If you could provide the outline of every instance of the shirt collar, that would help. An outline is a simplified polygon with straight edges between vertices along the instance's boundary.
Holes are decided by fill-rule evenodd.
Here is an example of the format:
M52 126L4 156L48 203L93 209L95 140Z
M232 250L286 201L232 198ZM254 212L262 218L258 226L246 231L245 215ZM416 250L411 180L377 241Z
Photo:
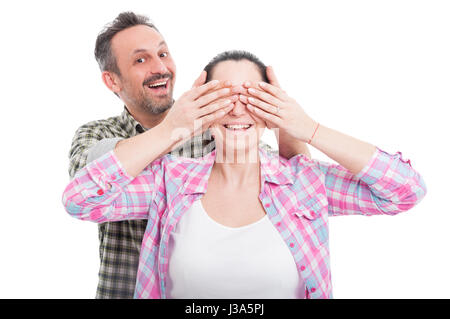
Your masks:
M186 159L183 169L187 173L187 177L181 189L181 194L202 194L206 193L208 181L216 156L216 149L203 157L195 159ZM260 148L259 151L260 159L261 175L262 181L279 185L293 184L293 178L290 167L287 162L287 160L278 156L278 154L271 154Z
M120 117L120 121L121 123L128 132L129 130L132 135L136 135L145 132L146 130L129 112L125 105L124 109Z

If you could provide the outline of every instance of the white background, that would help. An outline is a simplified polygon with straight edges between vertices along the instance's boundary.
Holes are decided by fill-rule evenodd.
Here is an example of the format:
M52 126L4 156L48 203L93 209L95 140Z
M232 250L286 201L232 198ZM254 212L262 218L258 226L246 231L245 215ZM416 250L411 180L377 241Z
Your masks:
M17 1L1 4L0 13L1 50L0 69L2 114L1 133L1 150L0 298L94 298L99 264L97 225L72 219L62 208L61 195L68 181L68 151L76 128L91 120L117 115L122 111L122 103L103 85L93 53L96 36L103 26L123 10L131 10L150 16L165 37L177 65L176 98L188 89L206 63L219 52L232 49L246 49L274 67L283 88L300 103L308 114L325 125L374 144L391 153L401 152L423 176L428 187L428 194L418 206L398 216L356 217L330 218L331 267L335 298L449 298L450 270L449 230L449 150L448 139L450 96L450 7L449 1L201 1L110 1L81 2ZM315 149L311 149L314 158L331 161Z

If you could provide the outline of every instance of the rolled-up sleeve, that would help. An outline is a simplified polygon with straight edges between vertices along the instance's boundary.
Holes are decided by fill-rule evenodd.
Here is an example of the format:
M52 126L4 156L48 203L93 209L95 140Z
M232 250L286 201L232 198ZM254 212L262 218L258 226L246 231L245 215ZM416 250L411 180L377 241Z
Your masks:
M161 181L161 178L155 178L155 174L161 174L161 160L154 161L151 166L147 167L140 175L135 178L126 173L122 165L112 150L88 164L78 172L65 189L62 199L66 211L72 216L79 219L100 223L110 221L116 221L134 219L144 219L148 218L149 210L151 204L154 199L157 188L162 186L155 183L155 179Z
M409 160L404 160L401 153L391 154L377 148L372 157L363 169L356 175L339 165L318 162L319 169L325 174L325 184L330 215L348 215L353 214L368 215L383 214L392 215L409 210L420 202L426 194L427 190L423 178L417 171L413 169Z

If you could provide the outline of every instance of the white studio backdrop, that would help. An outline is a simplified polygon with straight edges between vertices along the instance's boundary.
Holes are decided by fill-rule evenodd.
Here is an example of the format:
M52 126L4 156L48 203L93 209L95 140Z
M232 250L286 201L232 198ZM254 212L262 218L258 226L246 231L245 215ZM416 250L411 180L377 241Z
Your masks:
M429 193L418 206L398 216L356 217L330 218L331 267L335 298L449 298L450 270L448 186L449 177L448 112L450 105L450 3L446 1L198 1L122 1L63 2L59 1L19 1L0 4L2 121L1 190L2 201L0 231L0 298L94 298L99 264L97 225L72 219L62 208L61 195L68 181L68 151L76 128L89 121L117 115L122 111L122 104L101 82L100 73L93 54L95 39L102 27L122 11L129 10L150 16L165 38L177 65L176 98L188 89L210 59L224 50L243 49L252 52L274 68L283 88L300 103L307 113L320 123L378 146L391 153L400 151L424 177ZM332 161L317 150L310 148L314 159ZM267 132L265 139L275 147L273 136Z

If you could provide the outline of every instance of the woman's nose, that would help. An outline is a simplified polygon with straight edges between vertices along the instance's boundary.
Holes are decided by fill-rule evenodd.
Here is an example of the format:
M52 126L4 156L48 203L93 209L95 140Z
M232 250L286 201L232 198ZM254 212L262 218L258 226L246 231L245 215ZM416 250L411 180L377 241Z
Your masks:
M244 115L246 112L246 105L244 104L239 100L237 100L234 104L234 106L230 112L231 115L238 116Z

